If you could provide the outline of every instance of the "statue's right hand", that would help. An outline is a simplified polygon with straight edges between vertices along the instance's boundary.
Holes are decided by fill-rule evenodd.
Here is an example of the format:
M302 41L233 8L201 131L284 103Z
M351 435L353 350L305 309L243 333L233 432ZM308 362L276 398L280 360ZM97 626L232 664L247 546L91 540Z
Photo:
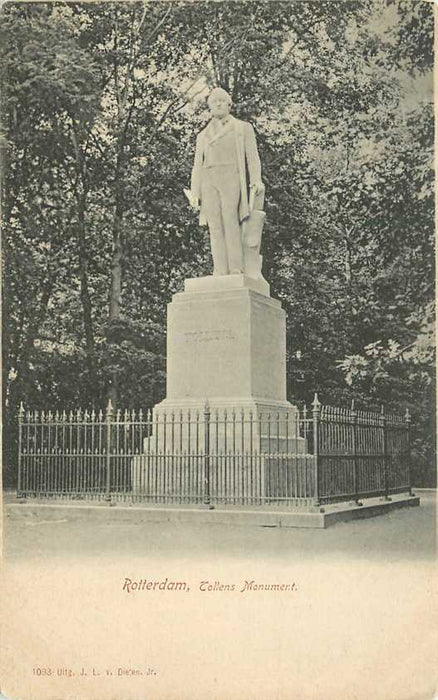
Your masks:
M190 205L195 211L199 211L200 209L200 204L199 199L195 196L193 194L190 190L184 189L184 192L188 200Z

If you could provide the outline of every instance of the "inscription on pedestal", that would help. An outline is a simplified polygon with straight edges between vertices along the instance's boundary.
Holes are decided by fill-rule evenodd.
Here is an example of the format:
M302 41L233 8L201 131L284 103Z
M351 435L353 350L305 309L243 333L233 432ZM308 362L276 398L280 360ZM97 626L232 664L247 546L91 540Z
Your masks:
M229 340L235 340L236 336L231 329L212 329L214 330L196 331L187 331L183 333L177 333L174 335L176 342L181 343L193 344L204 343L209 343L214 341Z

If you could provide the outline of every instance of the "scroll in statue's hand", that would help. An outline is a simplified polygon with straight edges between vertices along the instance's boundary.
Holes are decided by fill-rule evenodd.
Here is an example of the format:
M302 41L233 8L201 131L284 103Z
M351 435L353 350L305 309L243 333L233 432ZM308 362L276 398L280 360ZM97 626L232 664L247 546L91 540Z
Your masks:
M264 183L262 181L258 181L258 182L253 183L250 185L250 189L253 190L255 195L261 194L265 189Z

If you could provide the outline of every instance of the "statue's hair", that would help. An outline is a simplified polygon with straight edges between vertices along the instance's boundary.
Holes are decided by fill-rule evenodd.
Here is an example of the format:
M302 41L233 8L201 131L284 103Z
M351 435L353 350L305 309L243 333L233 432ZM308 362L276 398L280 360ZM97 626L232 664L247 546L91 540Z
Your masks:
M210 103L211 99L216 95L219 95L223 97L224 97L225 95L230 105L232 101L230 95L223 88L219 87L214 87L216 88L213 88L208 97L207 102L210 106Z

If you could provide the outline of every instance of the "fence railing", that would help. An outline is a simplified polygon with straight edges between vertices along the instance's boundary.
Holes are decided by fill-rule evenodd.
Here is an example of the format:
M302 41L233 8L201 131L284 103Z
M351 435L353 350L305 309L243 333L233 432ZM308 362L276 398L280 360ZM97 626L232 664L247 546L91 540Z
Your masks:
M37 412L20 409L19 424L18 496L101 499L111 503L120 501L162 503L274 505L308 508L339 501L356 501L359 505L361 498L380 495L389 498L391 493L410 491L409 413L404 417L322 406L315 395L312 411L293 409L284 412L256 413L246 410L229 410L211 409L207 401L202 411L171 412L113 411L110 402L106 411Z
M314 403L314 411L318 428L318 469L319 473L318 494L321 503L354 500L359 503L361 498L382 495L389 498L390 493L411 491L410 456L410 416L408 410L403 418L392 414L385 415L383 408L381 414L365 411L355 411L354 406L350 409L321 406Z

